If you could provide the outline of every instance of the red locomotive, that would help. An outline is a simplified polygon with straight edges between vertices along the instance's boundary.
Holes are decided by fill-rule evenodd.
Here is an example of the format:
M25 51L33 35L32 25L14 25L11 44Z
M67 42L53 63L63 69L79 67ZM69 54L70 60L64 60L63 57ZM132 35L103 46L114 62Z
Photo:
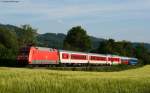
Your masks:
M18 62L26 63L25 62L27 63L25 64L59 64L59 52L55 49L50 48L36 47L25 47L21 49L19 54L17 58Z

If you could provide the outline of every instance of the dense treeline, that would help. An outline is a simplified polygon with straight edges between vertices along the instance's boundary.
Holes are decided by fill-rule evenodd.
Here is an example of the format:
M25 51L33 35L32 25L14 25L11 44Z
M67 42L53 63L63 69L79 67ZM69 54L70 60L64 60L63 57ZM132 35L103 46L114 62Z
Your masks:
M10 65L14 64L16 61L16 57L19 51L18 51L20 47L25 46L29 44L31 44L39 46L56 48L63 49L78 51L91 52L105 54L113 54L122 56L135 57L136 57L141 60L140 61L141 64L149 64L150 62L150 53L146 47L145 49L145 44L143 43L138 44L134 44L128 41L116 41L112 39L107 40L103 39L96 38L94 37L88 36L87 32L80 26L74 27L69 30L67 34L68 35L62 34L49 33L41 35L37 33L37 29L32 28L30 25L23 25L20 27L13 26L9 25L0 25L0 64L4 64L4 63L8 65L8 61Z

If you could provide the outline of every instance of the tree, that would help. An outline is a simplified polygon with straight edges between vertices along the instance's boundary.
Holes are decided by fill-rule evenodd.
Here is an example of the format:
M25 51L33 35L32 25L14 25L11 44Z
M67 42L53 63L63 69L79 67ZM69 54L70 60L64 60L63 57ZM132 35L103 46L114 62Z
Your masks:
M68 32L66 38L64 39L63 48L68 50L81 51L89 51L90 48L91 50L91 41L85 30L82 28L80 27L82 26L78 26L71 28Z
M121 41L119 42L115 42L115 45L113 47L116 53L119 55L133 57L131 56L135 56L134 53L135 48L133 47L132 43L131 43L127 41Z
M111 39L101 42L97 50L99 52L97 53L108 54L112 54L116 51L114 51L115 40Z
M143 64L150 64L150 54L146 48L145 49L144 44L139 44L141 45L136 46L136 52L135 50L136 57L142 60Z
M29 44L35 44L38 42L36 40L37 30L33 28L29 25L22 25L21 28L21 30L20 30L18 38L20 48L21 46L25 46Z
M17 37L16 37L15 33L12 33L14 32L7 30L9 29L4 28L0 28L0 44L1 48L2 46L7 48L10 49L17 49L18 47Z
M11 64L12 60L15 60L16 58L18 47L17 37L15 33L12 31L6 28L0 28L0 65L3 64L8 64L6 63L10 61Z

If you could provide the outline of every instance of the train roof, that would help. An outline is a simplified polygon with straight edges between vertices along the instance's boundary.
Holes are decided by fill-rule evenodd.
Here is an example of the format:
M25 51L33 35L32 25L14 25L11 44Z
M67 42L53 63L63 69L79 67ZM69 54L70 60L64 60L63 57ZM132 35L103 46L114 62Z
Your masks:
M37 49L45 51L56 51L56 49L44 47L34 47Z
M130 57L120 56L122 60L123 59L127 59L138 60L137 58Z
M130 57L123 56L119 56L122 58L128 58Z
M139 60L136 58L129 58L132 60Z
M102 54L92 53L87 53L90 55L97 55L108 56L106 54Z
M58 50L61 52L66 52L73 53L77 53L88 54L87 52L81 52L75 51L63 50Z

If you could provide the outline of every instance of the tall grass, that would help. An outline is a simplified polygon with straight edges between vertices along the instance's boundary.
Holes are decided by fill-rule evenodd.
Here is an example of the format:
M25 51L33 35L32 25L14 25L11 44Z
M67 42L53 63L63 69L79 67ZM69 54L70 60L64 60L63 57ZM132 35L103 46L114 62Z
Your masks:
M1 67L0 70L0 93L150 93L150 65L141 68L123 71L117 72L92 72L72 71L58 71L54 70L38 69L15 68L9 68Z

